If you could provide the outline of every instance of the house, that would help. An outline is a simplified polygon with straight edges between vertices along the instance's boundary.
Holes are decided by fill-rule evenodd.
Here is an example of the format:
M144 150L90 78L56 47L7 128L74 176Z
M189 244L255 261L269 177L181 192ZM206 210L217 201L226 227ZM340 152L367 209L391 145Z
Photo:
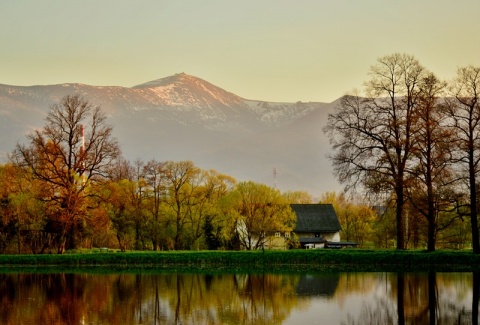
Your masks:
M353 242L340 242L340 234L341 226L332 204L291 204L290 206L297 218L296 225L293 231L297 237L301 248L313 249L316 248L332 248L355 247L358 245ZM258 235L252 237L252 245L257 245L262 240L261 248L266 249L288 249L291 236L291 232L271 231L263 234L259 239ZM237 224L237 231L240 237L246 238L246 226L242 223Z
M327 246L325 245L341 244L340 239L340 233L341 227L339 221L332 204L291 204L291 207L297 217L296 227L295 227L294 232L298 237L302 249L303 248L322 248Z

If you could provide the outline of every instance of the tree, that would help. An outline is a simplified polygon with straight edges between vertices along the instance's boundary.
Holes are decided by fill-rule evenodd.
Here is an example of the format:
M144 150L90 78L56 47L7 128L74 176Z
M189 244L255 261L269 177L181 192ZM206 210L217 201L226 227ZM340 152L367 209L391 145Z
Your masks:
M293 231L296 221L296 217L291 209L288 201L282 196L280 192L265 185L252 182L240 182L234 190L227 195L224 203L228 205L230 214L232 215L234 228L238 232L241 243L248 250L263 248L268 236L270 236L277 232L289 232Z
M20 217L14 200L20 192L20 190L17 185L16 179L18 179L18 169L9 164L0 166L0 252L4 253L15 236L19 236L20 221ZM18 239L18 253L20 253L20 242Z
M122 179L106 181L101 188L106 192L104 201L105 209L108 214L120 248L122 251L126 251L129 246L134 242L135 226L133 214L135 210L132 193L135 191L135 182L127 178L122 178Z
M186 217L188 221L189 231L191 241L187 244L198 249L202 243L200 239L204 238L205 244L207 244L207 237L209 234L205 233L205 229L210 223L211 228L207 228L210 232L210 237L214 236L220 241L221 226L222 222L221 218L221 214L218 207L218 203L234 186L236 182L232 177L226 175L220 174L214 170L209 170L198 173L190 182L190 186L187 188L188 206Z
M314 201L313 200L312 196L307 192L303 191L288 191L284 193L283 194L283 195L290 204L310 204Z
M357 242L360 247L363 247L368 240L372 237L373 227L375 220L375 212L369 207L363 204L358 204L353 201L348 199L344 193L338 194L334 192L328 192L322 195L321 202L332 204L337 215L342 229L341 235L344 240Z
M132 170L133 172L131 180L134 181L135 186L133 191L131 193L131 199L134 205L133 220L135 224L135 249L139 250L141 249L145 249L147 242L149 232L147 231L148 225L148 213L146 208L148 199L147 183L145 177L144 162L138 159L134 161Z
M100 107L95 107L79 95L67 95L57 104L53 105L47 115L45 127L29 135L29 146L18 144L12 156L15 164L30 169L35 178L43 182L50 192L49 205L54 211L54 217L52 221L59 232L59 252L63 252L64 248L75 248L81 236L80 231L85 221L86 212L85 199L87 193L86 189L89 184L97 182L104 178L110 164L120 156L120 150L116 140L112 136L112 128L106 124L106 116L101 112ZM89 128L88 132L84 133L85 127Z
M452 98L449 102L448 111L452 123L451 126L454 130L456 139L454 147L456 148L454 161L464 165L466 168L466 183L469 194L469 207L472 235L472 247L474 253L480 253L480 248L478 222L478 196L477 192L478 180L478 173L480 170L480 105L479 101L480 83L480 67L469 66L458 69L456 79L451 83L450 92Z
M203 226L203 230L205 238L205 243L208 250L214 250L218 249L221 245L220 235L219 237L218 231L215 231L215 228L212 221L213 217L211 216L206 216Z
M188 222L188 202L190 198L189 195L193 181L200 174L200 169L194 166L193 162L189 161L185 161L177 162L169 161L164 164L165 176L165 182L166 196L165 203L171 213L170 218L174 234L173 236L174 248L177 250L184 248L183 236L185 235L185 227Z
M125 251L130 248L135 240L135 222L136 202L135 197L137 190L137 183L135 177L135 170L128 160L119 157L111 166L108 171L109 178L94 188L100 194L101 200L101 206L108 216L110 221L110 229L115 236L121 250Z
M347 189L354 189L358 186L362 186L374 193L388 192L394 194L396 202L396 215L397 249L405 249L403 209L406 199L405 191L408 186L407 173L415 144L415 130L417 115L418 98L420 94L420 85L425 75L426 71L413 56L402 54L393 54L379 59L377 64L371 67L370 72L371 78L366 83L366 98L357 94L344 96L333 114L329 114L328 123L323 130L329 137L335 153L331 157L336 177L345 184Z
M165 194L165 171L163 167L164 164L155 160L150 160L144 167L144 176L147 183L149 191L148 194L149 210L152 216L151 223L152 238L153 250L157 250L159 246L160 237L160 209L161 201L164 200Z
M377 206L372 207L376 213L376 219L373 225L372 240L375 247L380 248L392 248L391 242L395 242L396 233L395 226L395 208L390 208L389 204L385 205Z
M428 221L427 240L427 251L434 251L438 226L437 222L439 211L448 209L451 205L450 198L453 179L451 164L451 145L453 141L453 134L445 125L444 105L439 98L444 94L445 83L438 80L433 74L429 74L424 79L421 85L417 123L416 147L413 151L414 161L414 167L410 172L413 177L414 186L407 190L410 201L415 208Z

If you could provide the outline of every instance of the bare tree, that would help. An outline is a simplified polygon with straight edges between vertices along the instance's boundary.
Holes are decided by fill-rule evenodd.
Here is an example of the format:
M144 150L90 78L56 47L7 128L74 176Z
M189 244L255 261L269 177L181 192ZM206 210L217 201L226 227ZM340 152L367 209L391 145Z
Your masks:
M446 127L446 123L443 97L446 84L438 80L432 73L424 78L419 99L418 122L417 132L415 136L417 145L414 151L414 168L410 171L415 183L408 191L408 195L412 204L419 213L426 218L428 224L427 237L427 251L435 250L436 235L439 230L437 222L439 212L449 209L451 205L450 197L452 193L452 185L454 180L451 162L451 144L453 140L453 133Z
M106 124L106 116L101 112L100 107L94 107L89 102L78 95L67 95L59 103L52 106L46 118L46 124L44 128L36 131L28 136L29 144L25 145L18 144L12 156L13 160L16 164L30 169L35 177L43 182L50 192L49 202L52 209L59 237L59 252L63 252L64 248L75 248L78 240L77 231L82 225L85 220L85 199L88 185L105 177L109 166L121 154L117 141L112 136L112 128Z
M354 95L344 96L335 112L329 115L328 124L323 130L329 137L335 152L331 157L334 167L334 171L338 179L345 184L347 189L353 189L360 185L376 193L383 192L392 193L396 201L396 215L397 249L405 249L403 208L406 200L405 190L408 185L407 178L407 172L415 143L415 130L417 115L417 103L420 91L419 85L422 81L426 71L413 56L402 54L393 54L379 59L377 64L373 66L370 71L371 78L366 83L366 96Z
M451 118L452 123L451 127L455 130L455 135L457 139L454 145L456 153L454 162L462 164L466 167L466 184L469 194L469 208L472 232L472 247L474 253L480 253L479 233L478 224L478 204L477 192L478 174L480 171L480 104L479 100L480 84L480 67L469 66L458 69L456 79L452 82L450 91L452 97L449 103L448 113Z

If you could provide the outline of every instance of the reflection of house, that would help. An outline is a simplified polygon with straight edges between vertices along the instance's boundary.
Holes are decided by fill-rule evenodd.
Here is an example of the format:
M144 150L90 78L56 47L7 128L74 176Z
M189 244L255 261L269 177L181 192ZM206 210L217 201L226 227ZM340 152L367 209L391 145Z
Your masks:
M333 297L339 283L340 277L339 273L326 273L328 274L308 275L303 275L301 276L296 288L296 292L298 296L306 296L329 297Z
M295 227L294 231L297 235L302 248L317 248L324 247L326 242L340 242L340 233L341 227L339 221L332 204L292 204L291 207L297 217L296 227Z

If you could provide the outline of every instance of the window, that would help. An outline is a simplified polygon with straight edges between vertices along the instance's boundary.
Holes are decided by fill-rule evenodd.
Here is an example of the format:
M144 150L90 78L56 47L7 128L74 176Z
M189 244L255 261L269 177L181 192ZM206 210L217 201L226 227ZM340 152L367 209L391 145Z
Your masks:
M285 238L290 238L290 233L288 232L285 233Z
M279 238L281 234L279 233L281 232L276 232L275 235L276 238Z

